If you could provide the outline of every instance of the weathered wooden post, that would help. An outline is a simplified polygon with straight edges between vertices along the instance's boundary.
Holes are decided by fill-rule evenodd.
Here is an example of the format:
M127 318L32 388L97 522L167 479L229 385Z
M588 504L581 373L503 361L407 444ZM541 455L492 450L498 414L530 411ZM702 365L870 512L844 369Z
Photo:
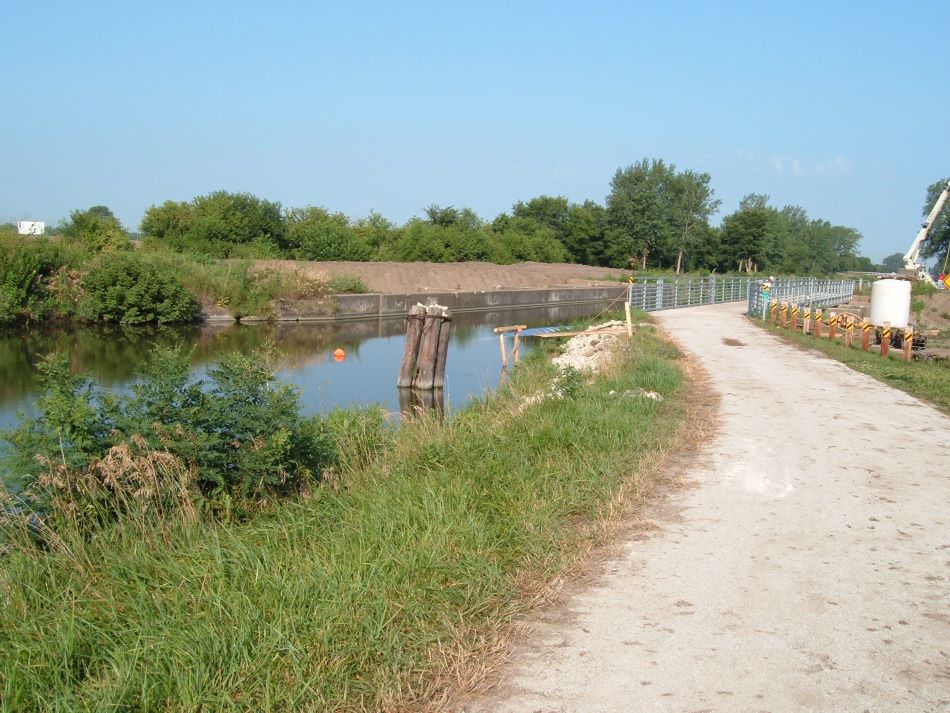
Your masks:
M880 348L880 356L885 358L888 356L891 336L891 331L890 322L886 321L885 320L882 331L882 338Z
M440 330L445 308L438 305L431 305L426 308L426 312L419 349L418 366L416 374L412 384L413 388L424 390L432 389L434 385Z
M781 325L784 329L788 327L788 303L783 303L781 307Z
M913 340L914 331L912 326L908 325L904 331L902 348L903 346L903 352L902 357L904 362L910 362L912 354Z
M855 320L853 315L848 315L847 318L846 335L845 342L848 348L853 348L854 326Z
M629 300L624 303L625 310L626 324L626 328L628 337L632 337L632 320L631 309Z
M422 304L416 304L410 310L407 317L406 332L406 339L402 364L397 382L397 387L406 388L411 386L415 375L419 349L426 309Z
M822 338L823 316L823 310L819 309L815 309L814 328L814 336L818 338Z
M861 350L865 352L869 351L870 341L870 333L872 325L871 325L869 320L865 317L862 322L862 333Z
M811 322L811 309L809 305L804 308L803 327L803 334L807 334L810 332Z
M835 340L837 335L837 331L838 319L837 312L830 312L829 327L829 340Z
M798 304L792 304L791 327L792 331L798 331L798 320L799 308Z
M440 390L444 387L445 373L450 333L451 329L451 316L448 310L445 310L443 316L440 327L437 350L436 365L433 387Z
M769 311L770 319L773 324L777 324L777 317L778 303L776 300L772 300L770 304Z

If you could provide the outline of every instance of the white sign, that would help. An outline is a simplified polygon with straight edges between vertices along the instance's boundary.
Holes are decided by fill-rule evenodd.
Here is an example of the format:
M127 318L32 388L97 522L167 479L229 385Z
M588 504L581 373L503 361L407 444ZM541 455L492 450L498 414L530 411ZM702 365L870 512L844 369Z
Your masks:
M18 234L23 235L42 235L45 230L45 223L40 221L18 221L17 226Z

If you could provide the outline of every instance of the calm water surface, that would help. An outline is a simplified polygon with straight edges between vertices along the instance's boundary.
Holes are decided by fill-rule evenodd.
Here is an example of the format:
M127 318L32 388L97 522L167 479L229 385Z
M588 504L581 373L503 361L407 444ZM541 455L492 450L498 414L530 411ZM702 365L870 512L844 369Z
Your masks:
M44 355L57 349L68 352L74 370L89 373L100 386L120 391L134 380L136 366L147 357L152 344L181 344L190 349L194 374L198 377L229 352L250 352L268 340L275 341L285 360L280 378L299 387L303 409L310 415L339 407L377 403L394 412L400 410L399 391L395 386L404 347L404 319L389 319L331 324L268 324L136 329L37 329L0 331L0 430L15 427L19 413L33 414L38 391L36 363ZM522 323L531 326L555 324L601 312L601 306L577 305L535 310L511 310L455 315L447 361L444 397L446 410L456 410L498 384L501 369L497 336L490 331L496 326ZM332 354L337 347L346 350L346 360L336 363Z

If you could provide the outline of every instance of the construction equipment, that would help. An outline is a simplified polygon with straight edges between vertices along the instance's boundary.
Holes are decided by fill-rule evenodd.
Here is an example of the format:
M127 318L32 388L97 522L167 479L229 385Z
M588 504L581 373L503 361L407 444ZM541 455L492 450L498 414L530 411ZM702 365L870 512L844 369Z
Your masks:
M899 274L900 276L923 281L935 287L937 286L924 265L920 261L919 256L921 246L929 231L950 196L950 181L948 181L940 194L912 244L903 257L904 263L904 268Z

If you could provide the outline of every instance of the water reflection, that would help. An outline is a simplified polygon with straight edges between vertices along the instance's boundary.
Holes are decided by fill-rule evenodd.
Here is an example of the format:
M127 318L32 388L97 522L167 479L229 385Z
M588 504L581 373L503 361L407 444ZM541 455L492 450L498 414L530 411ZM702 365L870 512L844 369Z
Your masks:
M137 365L146 358L153 345L181 345L190 351L196 376L230 352L250 352L273 340L285 358L281 377L300 387L303 407L313 413L351 404L381 403L391 411L413 409L420 405L442 409L457 407L497 385L501 370L496 336L491 332L491 327L521 323L531 326L556 324L600 312L602 305L569 305L544 309L514 310L454 314L444 393L427 396L402 395L395 386L402 355L405 324L403 319L382 319L321 324L297 323L247 325L200 325L177 328L100 328L37 327L0 331L0 429L13 426L17 409L29 412L38 390L36 364L43 355L59 349L68 352L73 370L90 373L99 384L109 388L120 388L132 379ZM332 356L335 349L344 349L347 358L339 363Z

